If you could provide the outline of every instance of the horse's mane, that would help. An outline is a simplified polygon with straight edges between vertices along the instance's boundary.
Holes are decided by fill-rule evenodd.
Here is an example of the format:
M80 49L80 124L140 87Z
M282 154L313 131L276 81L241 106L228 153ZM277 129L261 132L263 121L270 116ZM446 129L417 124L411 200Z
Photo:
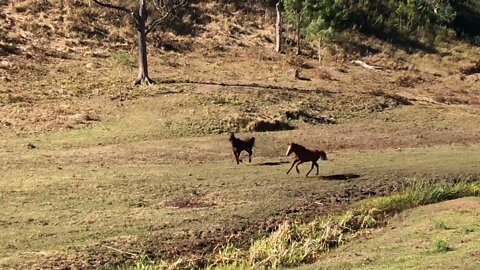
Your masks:
M296 143L291 143L294 145L298 148L304 150L309 150L307 148L301 145Z

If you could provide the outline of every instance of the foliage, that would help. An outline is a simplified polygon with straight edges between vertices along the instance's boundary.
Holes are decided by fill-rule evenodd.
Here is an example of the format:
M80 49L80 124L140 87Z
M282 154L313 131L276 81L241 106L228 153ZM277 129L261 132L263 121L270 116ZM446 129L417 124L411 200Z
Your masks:
M431 40L435 39L435 34L447 28L455 30L458 35L464 34L479 35L478 30L473 30L478 23L480 16L480 0L462 0L458 1L450 0L364 0L360 1L338 0L283 0L287 23L298 24L298 18L302 18L300 25L305 35L310 37L329 36L333 33L348 29L356 29L363 32L383 37L401 35L417 39L425 34Z

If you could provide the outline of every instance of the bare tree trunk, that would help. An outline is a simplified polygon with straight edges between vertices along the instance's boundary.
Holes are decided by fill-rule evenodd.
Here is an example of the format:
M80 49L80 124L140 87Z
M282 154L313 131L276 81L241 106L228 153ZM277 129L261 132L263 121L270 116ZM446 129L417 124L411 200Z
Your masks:
M297 17L296 34L296 54L299 55L301 54L300 43L301 36L300 33L301 21L302 17L301 12L298 12Z
M276 11L277 15L276 22L276 44L275 51L277 52L281 52L282 46L281 47L282 39L282 31L283 33L282 24L282 18L281 7L280 9L281 2L279 1L276 5Z
M146 24L148 14L147 13L145 4L143 0L139 0L139 10L135 17L137 22L136 24L137 28L138 36L139 58L139 73L137 78L134 82L134 85L143 84L141 83L152 84L156 83L153 80L149 78L148 71L147 51L146 36L146 27L145 22Z
M138 33L139 60L138 67L139 65L139 72L137 78L134 82L134 85L143 84L141 83L153 84L154 82L153 80L149 78L148 70L147 51L146 37L145 22L141 20L140 19L137 31Z
M317 52L320 65L321 63L322 65L322 46L323 44L321 38L319 38L318 41L318 48Z
M134 85L145 83L148 84L153 84L156 82L149 78L148 72L147 49L147 35L177 8L187 5L188 0L169 1L159 1L153 4L156 10L163 13L163 16L147 24L148 15L147 6L147 0L139 0L138 9L137 11L129 9L128 7L118 5L98 0L91 0L95 3L102 7L114 9L125 13L133 17L136 29L138 33L139 61L138 59L139 67L139 71L137 79L134 81ZM61 0L62 6L64 1L65 0Z

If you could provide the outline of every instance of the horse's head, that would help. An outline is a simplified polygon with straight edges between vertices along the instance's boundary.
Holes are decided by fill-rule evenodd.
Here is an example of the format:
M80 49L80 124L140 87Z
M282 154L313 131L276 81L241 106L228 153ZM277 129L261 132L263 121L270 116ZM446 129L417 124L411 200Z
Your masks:
M293 152L293 148L295 144L296 143L291 142L288 144L287 153L286 151L286 156L288 156Z
M231 132L230 134L229 141L233 141L235 137L234 134L234 132Z

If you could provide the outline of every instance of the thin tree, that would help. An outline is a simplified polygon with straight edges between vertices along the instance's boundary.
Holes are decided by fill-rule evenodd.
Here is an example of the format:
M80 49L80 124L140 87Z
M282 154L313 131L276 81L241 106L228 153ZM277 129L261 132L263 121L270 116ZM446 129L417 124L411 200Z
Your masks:
M277 52L281 52L282 46L282 34L283 30L282 25L282 18L281 5L281 1L279 1L276 5L276 42L275 51Z
M97 0L93 0L93 2L103 7L114 9L125 13L132 17L138 36L139 62L139 71L137 79L134 81L134 85L138 85L144 83L149 84L153 84L156 82L150 78L148 73L147 50L147 35L153 31L158 26L176 9L187 4L188 0L138 0L138 6L134 9L130 9L129 7L117 5L112 3L107 3ZM157 13L157 18L152 20L148 19L153 12Z
M284 4L288 21L295 24L296 31L296 54L299 55L301 54L301 32L303 27L305 27L303 19L304 12L308 1L304 0L284 0Z

